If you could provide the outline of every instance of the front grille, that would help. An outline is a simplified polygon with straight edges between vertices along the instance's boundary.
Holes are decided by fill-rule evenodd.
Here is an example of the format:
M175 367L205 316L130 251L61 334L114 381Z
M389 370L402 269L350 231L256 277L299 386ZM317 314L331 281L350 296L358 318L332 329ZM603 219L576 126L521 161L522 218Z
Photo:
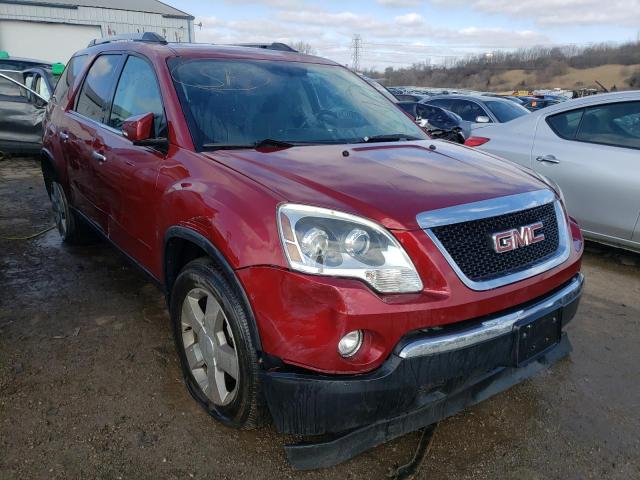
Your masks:
M525 270L545 261L554 256L559 249L559 232L554 203L547 204L514 213L432 228L433 233L466 277L475 282L487 281ZM496 253L493 248L492 241L493 234L535 223L541 221L544 226L540 231L545 237L544 241L502 253Z

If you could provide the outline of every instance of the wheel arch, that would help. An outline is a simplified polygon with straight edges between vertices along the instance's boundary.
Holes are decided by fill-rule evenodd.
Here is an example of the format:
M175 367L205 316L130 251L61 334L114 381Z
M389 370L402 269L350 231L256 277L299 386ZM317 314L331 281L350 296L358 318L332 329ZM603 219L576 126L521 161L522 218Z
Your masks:
M57 168L52 155L45 147L40 152L41 168L46 189L50 197L51 195L51 184L52 180L62 178Z
M230 264L222 253L211 241L201 234L189 228L181 226L173 226L168 229L165 235L163 253L163 271L164 287L168 302L170 302L171 291L174 283L184 265L195 258L205 255L211 258L220 269L244 305L246 311L252 338L258 351L262 353L262 346L256 320L249 300L243 287Z

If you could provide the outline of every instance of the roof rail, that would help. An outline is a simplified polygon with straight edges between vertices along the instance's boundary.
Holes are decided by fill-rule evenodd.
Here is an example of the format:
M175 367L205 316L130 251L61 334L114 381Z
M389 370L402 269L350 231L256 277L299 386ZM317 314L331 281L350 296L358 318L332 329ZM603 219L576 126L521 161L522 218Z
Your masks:
M134 41L154 43L167 44L166 39L160 35L154 32L144 32L142 33L131 33L112 36L91 40L88 45L88 47L93 47L91 46L121 41Z
M233 44L230 46L236 46L254 48L258 48L272 50L291 52L298 52L288 45L284 43L274 42L269 44L251 43Z

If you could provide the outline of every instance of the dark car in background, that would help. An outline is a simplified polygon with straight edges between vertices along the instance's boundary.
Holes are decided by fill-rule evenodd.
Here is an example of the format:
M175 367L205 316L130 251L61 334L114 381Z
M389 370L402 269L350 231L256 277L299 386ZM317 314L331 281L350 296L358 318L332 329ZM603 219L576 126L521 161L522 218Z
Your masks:
M450 111L460 116L463 121L467 122L470 130L492 123L505 123L530 113L526 108L511 101L495 97L488 97L480 95L449 95L437 95L424 100L423 103L436 106Z
M10 153L23 153L28 154L37 153L41 150L42 130L42 122L48 100L35 90L24 85L24 79L23 72L5 70L0 72L0 158ZM42 79L37 79L33 76L32 80L36 80L35 88L44 84Z
M40 60L27 58L15 57L10 56L7 51L0 51L0 70L11 70L22 71L29 68L42 66L47 67L51 67L52 63Z
M8 69L0 69L0 155L15 153L36 153L41 149L42 127L42 121L45 107L53 94L58 80L64 69L64 64L57 64L35 66L21 71Z
M442 139L452 141L458 143L464 143L466 138L470 137L470 131L467 124L456 114L436 106L413 102L409 101L405 102L400 101L397 105L414 118L419 125L428 132L432 138Z
M64 69L64 64L55 64L51 67L35 67L27 69L22 72L24 80L24 84L29 88L35 91L41 96L48 101L53 94L58 80Z

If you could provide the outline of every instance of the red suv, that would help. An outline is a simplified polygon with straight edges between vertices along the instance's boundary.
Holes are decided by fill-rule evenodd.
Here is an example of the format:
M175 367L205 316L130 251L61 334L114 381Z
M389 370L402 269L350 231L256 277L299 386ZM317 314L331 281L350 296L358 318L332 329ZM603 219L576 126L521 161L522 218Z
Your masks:
M169 44L155 34L99 40L71 58L46 114L42 167L60 233L65 242L83 241L89 228L106 238L164 289L186 384L196 401L219 421L238 428L254 428L270 416L279 432L321 438L315 442L287 446L288 459L298 468L329 466L392 438L433 423L533 375L567 354L571 347L563 328L575 314L583 283L580 267L583 241L577 224L566 215L560 191L530 170L460 145L432 140L393 103L348 69L324 59L299 54L283 46L225 46Z

